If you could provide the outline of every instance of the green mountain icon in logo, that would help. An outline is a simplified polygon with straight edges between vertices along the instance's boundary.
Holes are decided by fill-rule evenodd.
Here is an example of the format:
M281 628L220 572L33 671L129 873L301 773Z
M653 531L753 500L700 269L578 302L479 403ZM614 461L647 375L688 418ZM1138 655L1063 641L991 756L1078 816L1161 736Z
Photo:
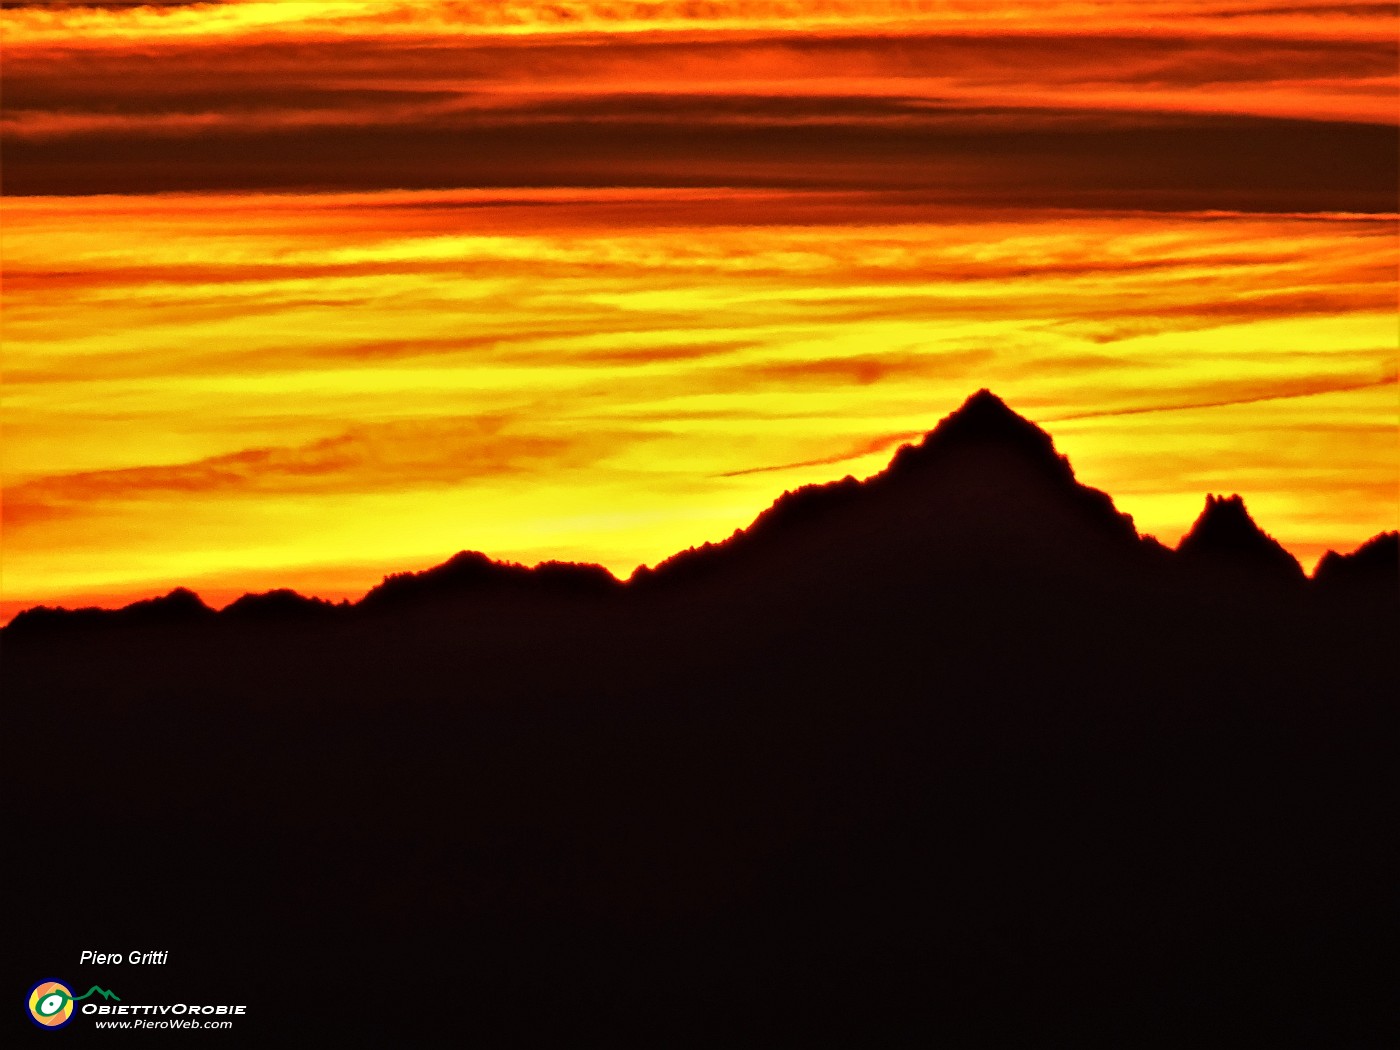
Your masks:
M115 1000L120 1001L120 998L113 992L95 985L82 995L73 997L73 1001L79 1001L87 998L95 993L101 995L106 1000Z

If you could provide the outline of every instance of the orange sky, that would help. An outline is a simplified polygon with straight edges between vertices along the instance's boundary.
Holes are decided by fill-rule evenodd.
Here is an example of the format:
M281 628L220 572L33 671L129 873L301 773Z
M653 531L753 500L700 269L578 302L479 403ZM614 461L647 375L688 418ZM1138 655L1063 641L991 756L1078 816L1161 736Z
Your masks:
M427 566L465 547L510 560L596 559L620 574L745 524L786 487L880 469L891 453L984 385L1051 431L1085 482L1108 490L1144 531L1174 542L1209 492L1242 492L1259 522L1306 562L1397 525L1396 26L1394 5L1234 2L862 3L816 0L576 3L255 3L5 7L4 30L3 617L35 603L116 604L188 583L214 603L273 585L354 598L386 572Z

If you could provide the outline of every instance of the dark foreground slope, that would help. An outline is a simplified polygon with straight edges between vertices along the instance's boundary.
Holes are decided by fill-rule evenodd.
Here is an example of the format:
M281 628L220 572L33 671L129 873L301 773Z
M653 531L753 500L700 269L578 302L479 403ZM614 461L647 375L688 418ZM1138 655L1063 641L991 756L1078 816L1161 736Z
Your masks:
M6 796L13 812L6 932L17 995L44 976L113 987L145 1002L172 995L248 1003L242 1037L409 1043L449 1039L482 1045L609 1044L1045 1046L1382 1046L1394 1042L1397 927L1390 808L1400 606L1391 535L1331 565L1332 582L1305 579L1231 500L1212 501L1180 553L1140 537L1104 494L1080 487L1046 435L983 393L876 477L791 493L725 545L688 552L623 585L586 566L527 572L466 554L430 573L393 578L357 607L330 607L278 593L215 615L183 593L125 616L31 615L4 634ZM170 949L165 970L78 968L84 950Z

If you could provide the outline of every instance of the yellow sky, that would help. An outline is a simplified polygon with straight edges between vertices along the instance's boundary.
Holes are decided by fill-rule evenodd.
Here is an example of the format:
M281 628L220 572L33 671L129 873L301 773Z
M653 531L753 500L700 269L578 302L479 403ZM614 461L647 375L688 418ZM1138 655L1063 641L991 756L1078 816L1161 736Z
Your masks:
M790 2L715 5L713 18L680 17L694 5L572 3L573 21L528 4L242 4L151 9L6 11L3 375L3 618L35 603L120 603L187 583L216 603L273 585L353 598L388 572L427 566L467 547L507 560L597 560L619 574L743 526L785 488L880 470L893 451L985 386L1052 433L1085 482L1108 491L1143 531L1174 542L1210 492L1242 492L1259 522L1309 566L1326 547L1348 549L1397 523L1397 225L1383 157L1393 140L1393 16L1364 5L1316 5L1314 16L1241 1L1234 16L1192 20L1178 3L999 5L857 5Z

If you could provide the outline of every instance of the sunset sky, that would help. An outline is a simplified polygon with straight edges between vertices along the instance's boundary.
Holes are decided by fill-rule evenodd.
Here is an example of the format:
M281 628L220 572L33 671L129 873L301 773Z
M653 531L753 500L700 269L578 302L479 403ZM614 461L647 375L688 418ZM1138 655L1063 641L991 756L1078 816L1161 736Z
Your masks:
M1085 483L1108 491L1144 532L1174 544L1211 492L1242 493L1256 519L1309 567L1327 547L1350 550L1400 517L1396 5L1268 0L1075 0L1011 3L892 0L503 0L238 3L3 4L3 621L30 604L120 604L186 584L217 606L246 591L288 586L330 598L357 597L388 572L428 567L465 548L513 561L596 560L619 574L744 526L786 488L871 472L983 386L1050 431Z

